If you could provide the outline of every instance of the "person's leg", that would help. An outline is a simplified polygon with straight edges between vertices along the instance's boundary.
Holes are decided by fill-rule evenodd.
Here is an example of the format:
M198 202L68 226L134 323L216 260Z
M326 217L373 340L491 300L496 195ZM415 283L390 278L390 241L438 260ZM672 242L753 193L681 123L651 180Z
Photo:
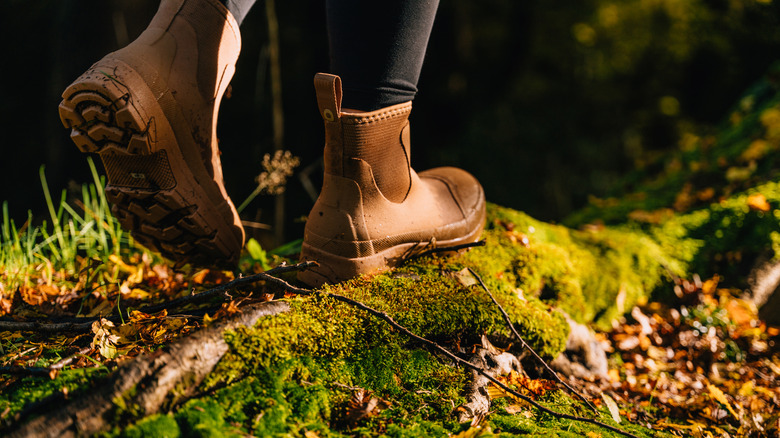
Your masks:
M319 108L325 124L324 179L322 191L306 222L301 260L314 260L320 264L299 274L301 280L312 285L345 280L358 275L383 270L402 262L406 257L435 246L450 246L478 240L485 220L485 196L477 180L465 171L453 168L437 168L417 174L410 166L411 143L408 119L436 8L436 0L407 0L384 2L345 0L328 0L328 22L334 71L342 76L318 73L314 80Z
M328 34L330 45L331 73L341 77L344 93L343 108L371 111L412 100L417 92L417 85L439 0L404 0L382 1L350 0L326 0Z
M131 44L104 57L66 88L59 109L62 124L71 130L71 137L81 151L99 155L105 167L108 183L105 191L113 212L125 229L131 230L136 241L175 261L211 266L219 262L233 263L237 259L243 244L244 234L240 219L225 190L216 136L216 122L221 98L233 74L241 43L238 24L229 10L217 0L163 0L149 27Z
M231 13L240 27L244 19L251 8L255 4L256 0L218 0L224 4Z

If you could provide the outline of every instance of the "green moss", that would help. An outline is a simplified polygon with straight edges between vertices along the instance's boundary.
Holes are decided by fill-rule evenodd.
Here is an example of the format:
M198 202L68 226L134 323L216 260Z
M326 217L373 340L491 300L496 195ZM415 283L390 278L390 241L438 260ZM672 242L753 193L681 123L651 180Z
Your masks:
M470 372L452 366L392 328L389 324L353 306L321 295L288 299L292 311L260 319L256 326L225 333L230 349L200 388L203 395L173 410L173 416L155 416L123 429L126 435L155 430L186 436L301 436L310 430L327 437L348 433L357 436L443 436L463 430L455 421L451 411L462 403ZM486 333L496 344L516 349L518 345L489 295L470 279L465 268L471 268L480 275L526 341L545 358L552 359L564 349L569 328L560 308L583 322L607 323L662 283L667 270L682 271L685 264L649 237L646 230L630 228L607 228L595 231L580 231L538 222L524 214L490 204L488 208L489 222L483 236L488 244L453 258L429 257L415 260L391 272L351 280L338 285L326 286L321 291L346 296L384 312L416 334L436 341L454 351L468 351ZM389 403L387 408L352 425L347 420L348 403L353 392L348 388L363 388ZM494 425L500 431L542 430L521 418L497 416ZM119 401L118 424L138 416L132 407ZM562 427L562 423L554 423L549 430Z
M705 276L710 276L716 273L728 279L734 284L743 285L744 276L760 256L776 256L777 237L780 230L780 183L770 182L733 196L721 202L711 205L705 213L698 213L702 217L694 223L691 216L697 214L685 215L673 220L688 225L690 238L703 242L694 257L693 269ZM754 194L761 194L767 199L768 211L754 210L749 208L748 197Z
M512 307L512 296L521 293L531 303L537 298L550 305L562 309L579 322L593 322L602 327L608 327L612 321L636 303L644 300L672 274L684 275L687 267L686 260L673 251L671 241L668 248L660 244L644 231L636 227L600 228L589 230L573 230L560 226L538 222L521 213L490 204L488 208L490 221L484 235L488 246L473 250L463 257L464 264L475 266L491 289L503 296L502 305ZM526 324L533 324L535 317L525 319ZM548 332L544 337L551 339Z
M242 431L231 425L225 420L225 411L221 404L214 400L195 399L188 402L180 409L176 413L174 416L183 436L198 438L218 438L239 437L244 436Z
M166 415L156 414L141 420L123 430L119 436L122 438L143 438L148 437L171 438L178 438L182 435L178 424L172 415Z
M223 416L230 424L239 424L256 436L297 436L306 431L327 431L331 410L330 395L321 382L323 373L322 369L309 359L293 359L279 362L272 368L257 368L244 378L216 391L210 399L224 410Z
M508 398L494 400L492 408L494 413L488 418L488 423L492 430L497 436L506 438L527 435L537 437L569 437L573 438L586 436L590 433L603 437L620 437L624 435L613 432L599 426L590 423L574 421L527 408L518 413L507 413L507 407L511 405L517 410L517 403ZM560 391L550 391L536 401L544 406L557 412L578 416L592 417L591 412L580 403ZM672 437L673 435L654 430L650 430L628 422L623 417L620 424L616 423L612 418L606 407L602 406L596 419L603 423L629 432L639 437Z
M64 370L58 373L54 380L47 377L24 377L0 392L0 411L7 412L6 416L12 416L25 408L28 404L40 401L47 397L64 392L70 397L78 397L81 390L85 390L102 377L108 375L108 370L103 367L98 368L85 368L73 370Z

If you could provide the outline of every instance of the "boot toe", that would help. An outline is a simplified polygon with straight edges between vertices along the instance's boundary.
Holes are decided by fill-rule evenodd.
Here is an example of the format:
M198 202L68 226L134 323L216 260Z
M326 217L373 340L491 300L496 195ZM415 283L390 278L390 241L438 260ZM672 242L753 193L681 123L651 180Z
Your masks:
M485 209L485 197L483 188L475 177L465 170L453 167L440 167L420 172L419 175L422 180L429 179L435 179L446 185L453 198L460 208L463 215L467 220L479 216Z

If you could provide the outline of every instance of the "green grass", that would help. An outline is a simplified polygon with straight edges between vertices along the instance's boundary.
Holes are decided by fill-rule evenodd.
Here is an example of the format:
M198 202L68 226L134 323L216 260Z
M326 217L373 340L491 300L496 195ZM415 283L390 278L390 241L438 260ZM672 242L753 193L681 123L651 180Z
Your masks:
M2 227L0 231L0 292L15 291L19 286L27 285L34 279L43 279L49 283L58 272L61 276L70 276L78 274L88 260L106 261L112 256L119 256L124 252L138 250L129 234L122 230L117 220L110 212L110 206L105 196L105 178L98 175L94 162L88 159L94 182L82 185L81 196L69 202L64 189L56 201L52 196L45 176L44 167L40 167L40 178L46 201L49 217L36 226L32 213L28 211L28 218L20 227L9 216L7 202L3 202Z

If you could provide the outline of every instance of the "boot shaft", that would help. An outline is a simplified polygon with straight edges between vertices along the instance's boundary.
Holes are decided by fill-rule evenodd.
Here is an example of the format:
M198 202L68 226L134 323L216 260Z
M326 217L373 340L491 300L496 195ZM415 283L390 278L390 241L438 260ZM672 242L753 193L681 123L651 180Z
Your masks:
M319 107L325 126L326 138L324 156L325 173L360 181L366 178L363 174L365 166L355 166L354 160L365 162L370 169L371 176L382 195L388 200L395 203L403 202L411 189L413 179L410 164L409 115L411 111L411 101L370 112L344 112L341 107L341 82L337 76L319 73L315 77L315 87Z
M196 96L182 94L183 89L196 89L198 93L197 99L210 103L216 103L232 77L241 46L241 42L238 24L223 4L216 0L163 0L158 10L146 30L128 46L116 52L120 57L145 63L156 69L160 84L174 90L182 89L177 93L176 100L185 100Z
M201 163L212 163L207 169L208 174L216 180L222 182L222 172L216 142L216 123L221 99L235 71L235 64L240 51L241 42L238 24L224 5L217 0L163 0L158 10L147 29L129 45L107 56L125 63L147 80L147 84L166 114L168 119L176 128L178 143L189 166L193 168ZM189 132L189 138L183 138L183 132Z

